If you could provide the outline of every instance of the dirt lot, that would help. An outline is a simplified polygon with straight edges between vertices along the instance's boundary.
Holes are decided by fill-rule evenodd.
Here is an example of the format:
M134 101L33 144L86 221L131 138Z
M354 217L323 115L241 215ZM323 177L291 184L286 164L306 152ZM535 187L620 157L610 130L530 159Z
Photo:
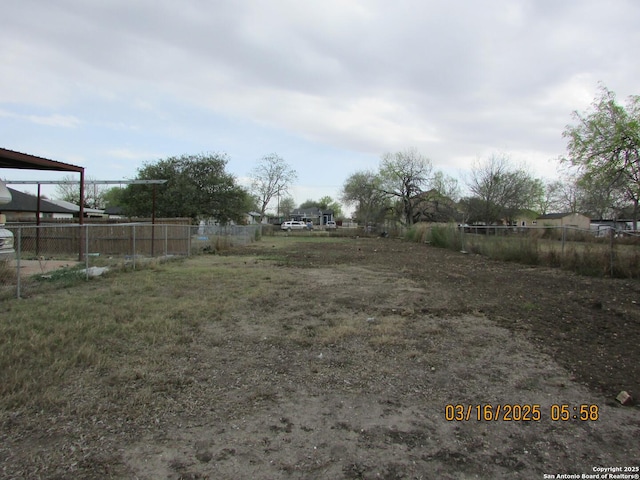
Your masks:
M176 347L159 368L166 382L144 386L146 372L129 379L136 415L126 413L127 399L110 397L101 376L86 373L67 384L69 406L58 411L3 412L0 421L0 478L266 479L452 479L551 478L543 475L602 473L593 468L628 467L629 478L640 478L640 413L637 405L622 406L614 399L621 390L640 396L640 282L587 278L556 270L526 267L395 240L355 238L330 242L292 237L264 240L223 256L197 257L183 264L232 271L239 284L232 288L208 275L194 281L201 298L225 288L235 300L231 311L220 301L210 306L220 314L200 328L184 349ZM94 282L116 281L111 276ZM91 405L91 414L81 404Z

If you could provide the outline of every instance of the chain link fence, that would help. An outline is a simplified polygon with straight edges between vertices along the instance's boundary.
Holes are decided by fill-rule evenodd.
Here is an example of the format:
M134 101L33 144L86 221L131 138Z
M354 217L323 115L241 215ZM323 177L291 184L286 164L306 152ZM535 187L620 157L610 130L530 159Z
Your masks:
M262 237L265 226L260 224L246 225L220 225L212 224L210 225L202 224L192 228L193 250L196 251L212 252L222 250L231 246L239 246L246 245L258 240Z
M587 275L626 278L640 278L640 236L637 232L609 227L597 229L583 229L573 226L477 226L442 224L425 224L408 231L405 237L410 240L429 243L441 247L482 255L499 260L535 265L558 267Z
M90 223L81 225L56 223L39 225L27 224L8 224L4 227L13 233L15 254L0 259L0 299L27 296L36 291L42 291L48 284L53 288L63 287L73 281L85 280L113 269L137 269L154 262L201 253L216 253L232 246L245 245L261 238L263 225L236 226L222 226L218 225L194 226L186 221L177 224L125 223Z
M9 224L4 227L13 232L15 255L4 259L0 265L0 297L16 296L21 297L44 287L47 282L54 283L62 279L70 280L86 279L116 268L136 268L148 261L189 255L191 246L190 225L131 223L102 224L45 224L41 225ZM61 285L69 282L57 282Z

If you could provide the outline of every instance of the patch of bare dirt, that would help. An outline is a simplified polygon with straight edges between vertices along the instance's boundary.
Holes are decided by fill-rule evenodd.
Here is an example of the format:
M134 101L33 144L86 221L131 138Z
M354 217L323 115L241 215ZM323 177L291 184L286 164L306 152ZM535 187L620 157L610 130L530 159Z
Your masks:
M22 259L20 262L20 276L27 277L34 275L45 275L53 271L63 268L71 268L80 264L81 262L65 260L52 260L48 259L36 260L26 260ZM10 265L12 269L16 269L17 265L15 260L13 260Z
M232 265L238 269L259 269L259 283L267 282L270 288L197 333L186 355L176 356L168 366L167 377L173 379L160 394L168 407L156 409L151 395L145 414L131 419L114 405L85 418L42 418L42 427L7 417L1 427L0 470L8 478L266 479L460 479L543 478L544 474L593 474L596 467L637 467L640 424L637 406L621 407L614 399L620 390L640 395L640 313L639 282L587 278L556 270L525 267L389 239L356 239L332 243L298 242L293 237L285 250L273 248L268 239L230 254L247 258ZM79 401L92 390L86 383L69 394ZM227 261L226 257L210 256L211 266Z

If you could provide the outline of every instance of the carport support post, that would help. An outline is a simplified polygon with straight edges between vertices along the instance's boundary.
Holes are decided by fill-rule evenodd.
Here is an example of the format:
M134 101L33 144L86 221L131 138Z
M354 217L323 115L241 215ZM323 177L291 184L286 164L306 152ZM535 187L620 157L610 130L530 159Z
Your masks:
M39 182L37 185L37 193L36 216L36 256L40 256L40 227L41 205L41 185Z

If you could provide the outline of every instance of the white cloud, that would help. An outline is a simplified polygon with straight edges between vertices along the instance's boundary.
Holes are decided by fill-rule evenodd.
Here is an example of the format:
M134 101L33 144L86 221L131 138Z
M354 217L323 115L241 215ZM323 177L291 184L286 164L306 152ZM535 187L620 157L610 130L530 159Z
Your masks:
M58 127L68 128L72 128L77 127L80 123L79 119L72 115L66 115L55 114L47 116L31 115L25 116L25 118L34 123L44 125Z
M4 117L16 120L20 120L29 122L40 125L65 128L74 128L79 126L81 122L78 118L72 115L53 114L47 115L26 115L14 113L6 110L0 110L0 117Z
M155 153L146 151L139 151L133 150L126 148L117 148L106 151L106 155L115 159L118 159L134 161L149 161L150 159L154 159L161 158L162 154Z
M42 143L65 155L88 158L92 169L120 166L133 176L140 162L172 154L230 150L238 152L233 160L238 176L245 165L271 151L288 152L302 178L314 178L319 165L339 184L361 164L375 169L380 154L416 146L440 168L467 170L472 159L500 150L544 167L565 150L561 132L571 120L571 111L585 109L593 98L600 80L622 98L637 92L640 67L634 54L640 46L640 4L626 0L569 2L513 0L492 0L462 3L441 0L355 1L330 0L301 2L293 0L214 2L157 0L92 2L81 1L9 0L3 4L4 25L0 33L0 126L18 150L29 151L36 126ZM77 130L76 136L62 137L60 127ZM50 138L42 138L42 130L51 127Z

